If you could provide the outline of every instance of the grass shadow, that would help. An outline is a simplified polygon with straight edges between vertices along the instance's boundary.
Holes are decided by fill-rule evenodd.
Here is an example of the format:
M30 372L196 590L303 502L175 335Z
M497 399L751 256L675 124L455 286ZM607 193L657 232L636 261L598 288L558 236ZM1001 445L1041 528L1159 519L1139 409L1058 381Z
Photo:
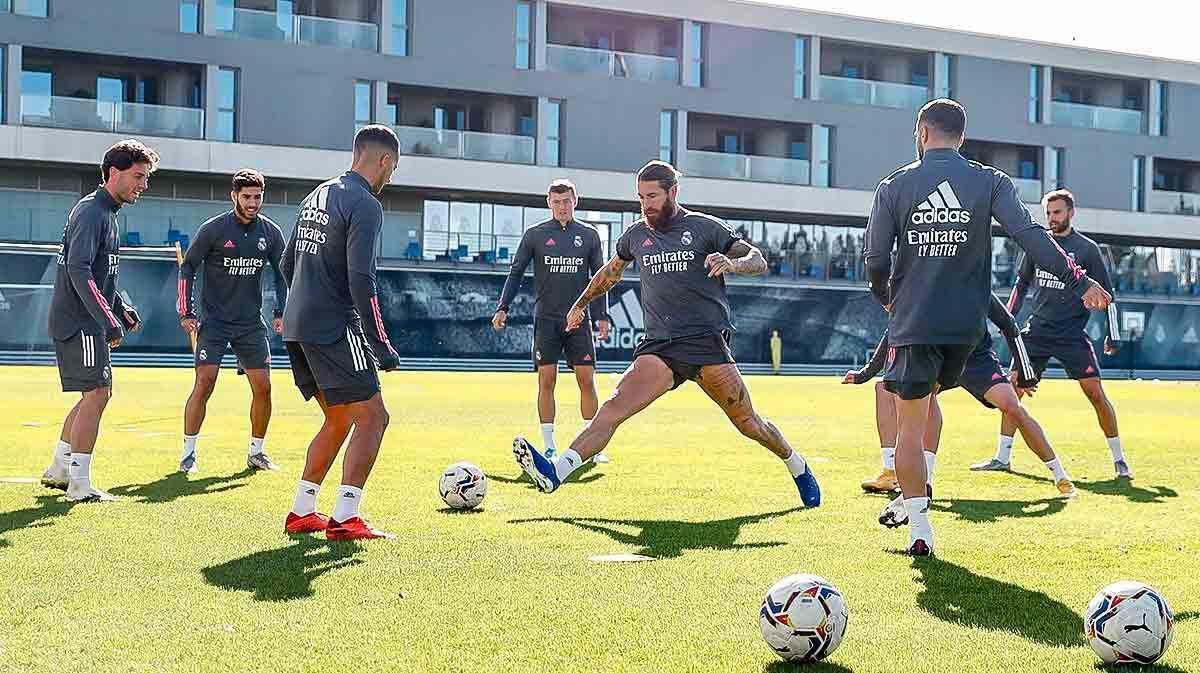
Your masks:
M591 483L600 479L604 476L604 472L597 472L593 473L596 467L595 463L589 461L575 471L563 485ZM532 482L528 475L522 471L516 478L489 474L487 476L488 480L506 484L525 484L532 488L533 486Z
M484 510L477 507L468 509L456 509L447 506L436 510L439 514L455 516L462 516L475 515L484 513Z
M245 479L256 471L247 468L237 473L227 475L195 478L180 472L172 472L152 482L120 486L109 490L112 494L124 497L139 498L142 503L157 504L171 502L180 498L197 495L219 493L247 486Z
M217 565L203 568L201 573L207 583L227 590L252 592L256 601L283 601L307 598L314 594L313 581L327 572L359 564L364 561L352 557L362 549L354 541L329 541L312 536L296 537L291 544L275 549L258 552Z
M968 569L935 557L913 559L913 566L921 574L917 580L922 586L917 597L918 607L941 620L976 629L1007 632L1041 644L1062 647L1073 647L1085 645L1082 619L1076 611L1043 593L974 573Z
M1097 663L1094 670L1110 673L1126 673L1129 671L1137 671L1137 673L1187 673L1182 669L1172 666L1159 663L1149 665L1141 665L1133 666L1126 664L1121 665Z
M778 660L769 664L762 669L767 673L853 673L853 669L833 662L823 661L800 663L789 662Z
M1036 518L1055 514L1065 509L1068 501L1062 498L1045 498L1032 501L1006 500L950 499L943 500L935 499L930 506L932 511L954 514L961 520L974 523L989 523L1008 518Z
M671 520L619 520L584 517L546 517L514 520L509 523L519 524L549 522L565 523L585 530L604 534L619 543L639 547L635 553L660 559L675 558L690 550L732 550L783 546L784 542L767 542L738 544L736 540L743 526L789 514L804 508L796 507L786 510L711 521L699 522ZM639 533L634 535L621 531L617 526L639 528Z
M1166 486L1158 486L1142 487L1136 484L1133 480L1115 477L1110 479L1101 481L1075 480L1074 484L1078 490L1099 495L1114 496L1124 496L1132 502L1139 503L1163 503L1165 498L1174 498L1179 496L1176 490ZM1012 475L1028 480L1047 483L1053 485L1053 480L1047 477L1012 471Z
M12 511L0 513L0 536L5 534L12 531L51 525L51 519L67 514L75 504L67 501L56 495L42 495L35 498L37 505L30 507ZM12 544L6 539L0 537L0 549Z

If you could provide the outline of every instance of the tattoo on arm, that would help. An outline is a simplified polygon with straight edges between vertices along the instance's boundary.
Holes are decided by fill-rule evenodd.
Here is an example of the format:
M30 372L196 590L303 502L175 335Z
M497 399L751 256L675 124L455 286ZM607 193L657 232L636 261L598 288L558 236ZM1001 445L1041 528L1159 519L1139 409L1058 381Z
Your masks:
M734 264L734 271L741 275L761 275L767 272L768 268L766 261L761 252L758 248L744 241L736 241L727 254Z
M615 255L609 262L596 272L585 291L576 301L573 308L583 308L612 288L621 279L624 268L630 263Z

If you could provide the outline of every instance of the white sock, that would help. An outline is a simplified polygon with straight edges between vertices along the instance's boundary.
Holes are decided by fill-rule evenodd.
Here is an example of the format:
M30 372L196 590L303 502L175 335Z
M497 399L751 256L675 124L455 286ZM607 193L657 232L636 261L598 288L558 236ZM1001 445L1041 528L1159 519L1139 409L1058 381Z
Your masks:
M337 499L331 516L331 520L341 523L358 516L359 506L363 492L361 488L344 485L339 486Z
M541 423L540 427L543 440L544 448L557 450L557 447L554 436L554 422L548 423Z
M928 519L929 497L917 497L915 498L905 498L904 505L909 517L909 523L911 530L910 537L911 541L920 538L932 542L932 529Z
M259 454L263 452L263 447L265 440L265 438L252 437L250 441L248 454L251 456Z
M79 484L80 488L90 488L90 471L92 459L92 453L84 453L72 452L69 464L69 476L70 482Z
M793 450L787 458L783 459L790 473L793 478L798 477L806 471L806 460L798 453Z
M572 449L567 449L554 460L555 471L560 483L565 481L573 472L581 466L584 462L579 454Z
M895 471L895 447L881 447L881 454L883 469Z
M292 509L293 513L302 516L315 512L317 500L321 486L318 484L310 482L300 479Z
M1069 480L1069 476L1061 464L1060 460L1056 457L1049 461L1045 461L1045 466L1051 471L1056 482L1066 479Z
M57 470L64 470L68 467L72 448L70 444L60 439L55 448L52 463L52 469Z
M180 460L182 460L195 453L197 447L198 435L188 435L184 435L183 447Z
M1011 462L1011 454L1014 441L1014 437L1001 434L999 436L995 458L998 461L1007 464Z
M927 484L931 487L934 481L934 472L937 454L926 449L923 453L927 470Z
M1120 439L1118 435L1117 437L1106 438L1114 462L1126 460L1125 459Z

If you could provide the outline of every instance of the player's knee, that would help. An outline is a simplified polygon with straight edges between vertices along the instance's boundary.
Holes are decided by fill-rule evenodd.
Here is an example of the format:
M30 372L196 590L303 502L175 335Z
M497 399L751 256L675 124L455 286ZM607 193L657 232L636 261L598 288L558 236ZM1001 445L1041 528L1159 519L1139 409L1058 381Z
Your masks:
M95 389L84 394L84 399L92 406L102 411L112 397L112 387L105 386Z
M257 398L269 398L272 390L269 380L256 383L251 383L251 391L253 396Z

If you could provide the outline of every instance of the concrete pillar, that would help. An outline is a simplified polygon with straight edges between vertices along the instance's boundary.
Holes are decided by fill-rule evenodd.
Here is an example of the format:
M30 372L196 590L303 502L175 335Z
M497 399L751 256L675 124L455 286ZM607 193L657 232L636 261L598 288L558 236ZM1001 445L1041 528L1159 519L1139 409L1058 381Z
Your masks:
M4 77L5 86L4 97L4 109L0 110L5 124L18 125L22 124L21 111L21 82L22 60L22 46L10 44L5 48L4 61L5 72Z
M534 45L533 62L532 67L536 70L547 70L548 17L548 5L546 0L537 0L534 4L533 28L532 28Z
M1058 169L1059 159L1058 161L1059 149L1052 147L1044 147L1042 172L1043 178L1043 183L1042 185L1043 193L1051 191L1057 188L1059 178Z
M684 20L682 24L681 67L682 78L681 83L686 86L693 82L701 82L700 64L693 61L691 55L697 47L694 31L695 22L690 20Z
M831 140L832 132L830 126L820 125L813 125L811 131L810 177L812 186L821 187L831 187Z
M1053 83L1053 70L1051 66L1042 66L1042 97L1041 102L1042 116L1041 123L1047 125L1051 124L1052 117Z
M548 97L539 97L537 103L535 161L536 165L555 165L548 151L548 142L551 135L550 121L553 113L550 109L551 102ZM556 131L561 133L561 119L559 119L559 127ZM561 138L560 140L560 152L561 150Z
M1145 155L1143 165L1143 174L1141 177L1141 186L1143 206L1143 210L1149 212L1151 209L1151 203L1152 191L1154 184L1154 156Z
M1147 107L1148 131L1149 135L1155 136L1162 135L1163 125L1163 121L1161 113L1162 105L1160 98L1163 86L1161 80L1151 80L1149 83L1149 90L1147 98Z
M516 103L512 100L502 99L489 104L485 112L487 119L487 125L490 132L502 134L516 134L518 124Z
M216 137L218 128L219 91L219 76L220 66L208 64L205 68L204 105L205 125L205 138L212 139Z
M933 94L934 98L951 97L951 81L950 64L951 56L941 52L937 52L933 56L932 80L933 80Z
M381 4L379 14L379 46L381 53L388 54L393 53L394 45L392 30L392 25L394 18L394 4L393 0L380 0Z
M806 66L807 87L809 94L809 98L813 100L821 100L820 84L821 62L821 37L814 35L809 38L809 57Z
M164 73L160 80L160 102L164 105L188 107L192 78L188 72L177 69L173 69Z
M675 165L686 164L686 159L688 151L688 112L685 110L676 110L676 130L674 144Z

